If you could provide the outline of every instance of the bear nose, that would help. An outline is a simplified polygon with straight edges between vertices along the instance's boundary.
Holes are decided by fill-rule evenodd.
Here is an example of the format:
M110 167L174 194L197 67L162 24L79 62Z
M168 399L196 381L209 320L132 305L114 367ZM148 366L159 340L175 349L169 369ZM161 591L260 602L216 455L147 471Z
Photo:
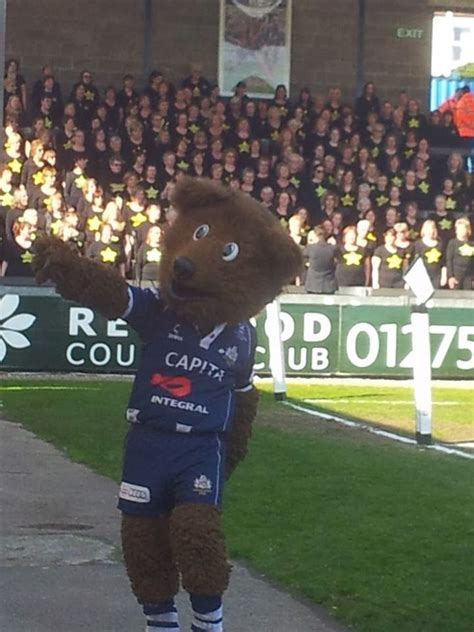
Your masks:
M175 259L174 264L174 273L176 277L183 280L190 279L194 274L196 269L194 263L188 257L180 256Z

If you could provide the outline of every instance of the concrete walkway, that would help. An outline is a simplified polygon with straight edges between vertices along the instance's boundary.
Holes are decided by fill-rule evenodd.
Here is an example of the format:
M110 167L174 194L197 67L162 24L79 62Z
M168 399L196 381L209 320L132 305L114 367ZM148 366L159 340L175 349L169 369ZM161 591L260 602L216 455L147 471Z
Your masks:
M114 483L67 459L59 451L16 424L0 421L0 540L1 544L0 573L0 629L4 632L108 632L123 631L132 632L144 630L144 620L130 590L120 557L119 540L119 513L115 508L117 488ZM334 622L322 609L298 601L271 586L239 565L235 565L225 604L226 632L343 632L345 628ZM183 632L189 629L190 619L187 599L185 594L179 596L178 604Z

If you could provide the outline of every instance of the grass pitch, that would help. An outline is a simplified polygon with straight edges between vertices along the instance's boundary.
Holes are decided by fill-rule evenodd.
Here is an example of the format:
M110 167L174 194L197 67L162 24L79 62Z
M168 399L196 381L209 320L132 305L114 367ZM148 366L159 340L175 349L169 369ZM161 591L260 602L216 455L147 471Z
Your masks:
M232 557L243 559L285 588L319 602L356 630L367 632L471 632L474 613L472 594L472 544L474 532L474 463L398 444L327 422L319 424L306 415L275 403L271 395L264 392L248 460L236 472L226 489L224 514L229 547ZM123 437L127 427L122 418L131 384L111 381L17 381L0 384L5 417L19 422L66 452L72 459L85 463L98 472L119 480ZM332 399L363 399L360 388L352 387L351 393L338 386ZM290 396L305 399L330 398L317 385L317 393L290 389ZM396 388L389 393L393 401L405 399ZM457 392L449 390L449 401L457 401ZM459 414L463 419L467 408L459 403Z

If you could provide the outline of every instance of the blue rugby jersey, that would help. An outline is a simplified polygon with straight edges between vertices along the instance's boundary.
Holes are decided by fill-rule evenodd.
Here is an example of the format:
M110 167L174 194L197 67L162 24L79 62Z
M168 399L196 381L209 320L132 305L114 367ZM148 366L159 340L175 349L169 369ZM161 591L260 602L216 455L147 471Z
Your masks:
M193 326L179 320L177 314L163 303L158 290L129 288L129 306L123 318L138 332L144 344L127 411L127 419L132 423L145 424L165 430L179 432L224 432L228 430L233 416L235 392L251 390L256 341L255 330L247 320L235 326L219 325L206 336L202 337Z

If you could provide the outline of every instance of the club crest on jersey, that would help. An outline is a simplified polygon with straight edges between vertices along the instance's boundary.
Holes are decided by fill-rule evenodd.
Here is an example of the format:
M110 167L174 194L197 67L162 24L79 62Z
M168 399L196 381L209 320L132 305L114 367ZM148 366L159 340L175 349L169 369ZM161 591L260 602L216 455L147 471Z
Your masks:
M231 367L235 366L238 357L238 353L237 346L233 346L225 349L221 348L219 351L227 365L227 366Z
M212 492L212 482L204 475L202 475L194 480L193 490L200 496L204 496Z
M173 329L168 335L168 339L172 339L173 340L182 342L183 338L180 332L181 325L180 324L176 324L173 328Z

